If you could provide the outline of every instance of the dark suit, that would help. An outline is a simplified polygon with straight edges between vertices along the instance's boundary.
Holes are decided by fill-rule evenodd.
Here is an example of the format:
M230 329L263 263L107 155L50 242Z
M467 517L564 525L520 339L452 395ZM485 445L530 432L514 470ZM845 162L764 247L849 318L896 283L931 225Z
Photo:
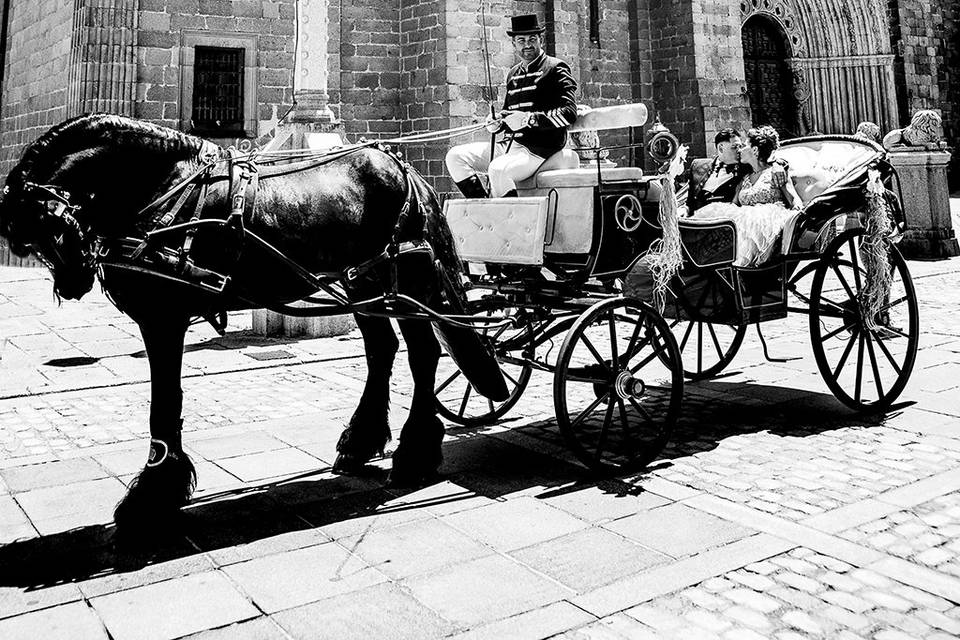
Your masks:
M732 172L727 172L725 168L720 169L718 176L722 182L711 190L707 188L707 183L712 174L716 173L719 161L716 157L695 159L690 163L689 189L687 199L688 209L691 213L707 204L714 202L732 202L740 184L745 176L752 172L751 166L741 163L737 164Z

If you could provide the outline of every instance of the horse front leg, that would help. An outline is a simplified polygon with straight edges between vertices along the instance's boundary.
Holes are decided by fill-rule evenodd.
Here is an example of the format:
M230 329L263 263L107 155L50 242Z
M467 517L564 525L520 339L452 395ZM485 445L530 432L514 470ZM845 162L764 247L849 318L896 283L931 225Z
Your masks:
M442 443L444 435L444 425L437 415L435 388L436 374L441 351L440 345L429 322L416 320L400 320L399 325L408 349L408 360L414 384L414 391L409 415L402 429L399 444L392 457L393 465L390 478L392 485L418 485L435 477L442 462Z
M126 530L156 531L156 525L169 523L172 517L189 499L196 485L196 473L193 464L182 448L182 403L181 372L185 335L189 322L189 318L156 314L148 319L138 319L149 362L151 378L150 424L151 442L148 459L145 466L129 486L127 493L115 509L114 519L119 531Z
M390 378L396 354L399 348L399 342L388 319L356 315L356 321L363 337L367 370L367 377L361 398L355 411L339 440L337 446L338 455L332 469L334 473L350 474L362 471L367 462L376 455L382 455L385 447L391 436L388 419Z

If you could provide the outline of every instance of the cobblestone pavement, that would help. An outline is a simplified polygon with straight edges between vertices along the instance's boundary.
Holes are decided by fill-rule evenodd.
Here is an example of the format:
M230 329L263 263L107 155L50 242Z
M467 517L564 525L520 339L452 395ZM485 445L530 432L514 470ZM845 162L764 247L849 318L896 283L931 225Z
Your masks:
M328 472L336 440L359 395L365 371L359 338L295 340L255 338L247 314L233 314L225 337L200 324L190 331L185 359L185 443L199 470L199 488L182 525L163 547L146 557L112 552L112 507L145 460L149 398L146 363L135 327L100 295L57 306L42 270L0 268L0 545L0 639L17 638L493 638L866 638L960 638L960 332L954 316L960 305L960 259L934 263L910 262L921 305L921 351L902 403L886 415L854 415L829 395L813 360L804 316L763 326L772 355L792 360L767 363L753 330L725 377L686 386L678 433L643 475L598 481L584 472L564 445L553 417L552 377L536 372L522 400L498 426L448 429L442 480L412 493L383 486L389 461L376 462L369 477L337 477ZM399 357L390 417L395 429L403 423L411 388L403 359Z

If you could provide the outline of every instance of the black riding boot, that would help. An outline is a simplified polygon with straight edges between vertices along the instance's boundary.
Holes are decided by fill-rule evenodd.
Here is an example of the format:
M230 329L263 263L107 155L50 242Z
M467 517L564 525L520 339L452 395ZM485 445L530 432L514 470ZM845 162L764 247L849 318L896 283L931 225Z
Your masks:
M466 198L487 198L488 195L486 190L478 176L474 175L456 183L456 185Z

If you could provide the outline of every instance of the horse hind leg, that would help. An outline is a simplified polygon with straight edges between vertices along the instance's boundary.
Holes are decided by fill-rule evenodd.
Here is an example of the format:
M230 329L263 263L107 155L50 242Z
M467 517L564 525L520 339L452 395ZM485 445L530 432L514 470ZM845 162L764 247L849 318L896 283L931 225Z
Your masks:
M443 422L437 417L435 388L436 374L441 351L439 343L429 322L414 320L400 320L399 324L408 349L408 360L414 383L414 391L409 415L402 429L399 444L392 457L393 464L390 480L392 484L410 486L419 485L434 478L442 462L442 443L444 435Z
M188 317L153 317L148 320L138 320L147 353L151 376L150 426L151 446L147 463L130 485L127 492L115 509L114 518L118 532L161 535L165 526L175 521L173 517L189 500L196 485L196 473L192 462L182 449L182 404L181 369L185 334L189 323Z
M334 473L356 473L362 471L368 461L378 455L383 455L384 448L391 436L388 419L390 378L396 354L399 348L399 342L388 319L356 315L356 321L363 337L367 370L366 382L358 406L337 443L338 456L333 466Z

